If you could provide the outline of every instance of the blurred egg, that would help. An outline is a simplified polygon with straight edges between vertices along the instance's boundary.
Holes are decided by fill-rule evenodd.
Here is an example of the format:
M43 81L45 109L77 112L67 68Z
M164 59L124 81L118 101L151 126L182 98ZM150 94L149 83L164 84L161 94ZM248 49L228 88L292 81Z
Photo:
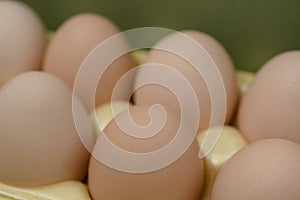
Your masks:
M220 136L217 141L214 147L204 159L205 176L205 180L204 187L201 200L209 200L209 194L210 196L212 186L216 176L224 163L228 160L237 152L247 144L246 140L245 140L240 132L236 128L229 126L224 126L221 130ZM201 149L203 144L208 136L207 134L215 134L220 129L217 127L212 127L209 131L205 130L198 134L197 139Z
M11 78L23 72L38 69L41 67L41 63L46 43L46 33L43 25L38 15L33 10L23 3L19 1L5 0L1 0L0 3L0 51L0 87Z
M169 111L166 111L167 115L164 125L157 134L145 138L153 128L156 128L157 122L161 123L161 114L154 108L150 111L151 115L149 117L149 110L150 106L144 106L140 105L131 107L127 111L123 111L110 122L99 137L93 150L92 156L89 167L89 187L93 200L107 199L112 200L122 200L142 199L146 200L161 199L192 200L198 200L200 196L204 177L203 162L198 156L199 148L196 140L191 140L192 143L175 162L165 165L164 161L160 161L159 153L173 140L176 135L180 120L180 116ZM105 136L116 146L124 151L125 157L111 152L106 142L103 142ZM135 155L138 154L148 159L145 163L131 160L127 153ZM111 162L107 162L101 158L108 157L120 164L117 168L110 165ZM137 136L133 136L134 132L130 125L135 123L135 126L140 128ZM142 166L155 166L151 171L143 172ZM174 149L163 159L168 159L173 156ZM136 171L132 172L126 171L128 166L134 167ZM177 145L181 145L186 141L180 140ZM158 153L155 156L148 155L152 152ZM186 135L192 133L186 132Z
M75 78L82 63L91 51L93 49L99 44L108 38L120 32L118 28L109 20L106 18L96 14L85 13L83 14L75 15L63 23L56 32L51 41L47 49L43 65L44 71L51 73L63 80L72 88L73 88ZM135 65L129 53L121 56L110 65L101 78L96 92L96 107L111 100L112 91L117 81L129 70ZM133 83L129 81L126 86L124 86L128 93L131 93ZM85 105L85 96L80 92L77 94ZM104 67L100 62L98 67ZM121 45L127 45L125 41ZM107 50L111 51L113 48Z
M114 101L105 103L96 108L95 112L92 112L91 116L93 123L95 132L97 137L99 136L100 132L104 130L104 129L112 119L116 116L121 112L129 108L129 106L131 106L133 105L129 102L120 100L118 101Z
M228 161L224 165L216 178L211 195L211 200L252 200L256 199L271 200L280 200L284 199L293 200L298 200L300 196L300 192L299 188L300 184L300 145L291 141L280 139L265 139L249 144L237 153Z
M186 46L189 48L183 39L178 37L180 33L174 33L164 38L153 47L157 49L150 50L143 64L156 63L162 64L175 69L188 80L197 97L201 116L199 130L207 129L209 124L211 115L211 95L206 84L205 80L186 59L160 48L167 49L178 46L179 48ZM230 57L222 45L214 38L204 33L190 30L185 30L187 31L180 32L191 38L196 42L201 45L210 56L217 66L224 83L227 103L227 108L225 123L229 122L235 110L238 96L238 89L235 77L234 65L233 64ZM166 87L154 83L145 85L137 89L134 94L134 102L137 104L154 104L158 103L176 110L180 110L179 101L177 95L168 90ZM136 79L136 83L140 80L146 79L152 76L157 76L157 73L149 73L146 68L142 68L137 72ZM189 52L191 58L198 58L205 55L192 50ZM177 88L183 87L175 81L177 80L171 80ZM199 70L207 71L207 67L204 63ZM182 90L182 94L185 95L186 90ZM165 79L171 78L166 75Z
M290 51L277 55L265 64L257 74L241 102L238 114L238 126L241 131L250 142L253 141L266 138L279 138L288 139L300 143L300 125L299 121L300 117L300 55L300 51Z
M92 126L89 120L89 116L84 110L82 105L78 98L74 99L74 107L79 107L82 111L75 127L72 109L72 93L68 87L60 80L53 76L44 72L28 72L16 76L4 85L0 91L0 145L1 149L0 154L1 161L0 166L0 180L6 183L16 185L33 186L53 183L69 179L80 180L85 176L90 155L82 141L89 141L93 139L93 135ZM85 134L78 134L76 127L81 128Z

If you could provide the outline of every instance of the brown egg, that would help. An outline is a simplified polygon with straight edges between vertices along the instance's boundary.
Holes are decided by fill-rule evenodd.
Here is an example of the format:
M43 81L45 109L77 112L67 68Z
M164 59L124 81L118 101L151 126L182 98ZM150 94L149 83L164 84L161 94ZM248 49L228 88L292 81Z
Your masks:
M26 71L35 70L40 68L43 55L46 43L46 33L43 25L39 17L33 10L23 3L19 1L3 0L0 3L0 44L0 87L11 78Z
M249 141L253 141L266 138L279 138L288 139L300 143L300 125L299 121L300 117L300 67L300 51L290 51L277 55L264 65L257 74L241 102L238 114L238 126L242 132Z
M188 125L184 135L191 135L192 139L187 147L186 151L183 151L181 156L177 157L174 153L179 148L187 141L176 138L180 119L178 115L168 111L163 126L156 135L150 136L162 121L160 112L154 107L148 114L149 106L138 106L130 107L128 111L123 111L112 121L108 125L104 130L104 134L100 135L95 145L89 167L89 187L93 200L99 200L104 199L117 200L121 199L126 200L138 199L151 200L157 199L196 200L200 198L204 177L203 162L198 156L199 148L192 132L188 132L189 127ZM122 151L115 154L104 138L106 137ZM177 144L170 149L167 145L176 140ZM137 127L138 132L134 133L135 129L130 126L132 124ZM135 160L135 156L142 156L141 160ZM164 147L170 150L164 155ZM167 161L174 158L174 162L167 163ZM187 125L184 121L183 126Z
M300 184L300 145L291 141L280 139L267 139L263 140L257 141L245 147L236 154L224 165L216 178L211 195L211 200L252 200L256 199L265 200L280 200L285 199L294 200L298 200L300 196L300 192L299 188Z
M171 52L159 49L153 49L148 54L143 64L157 63L166 65L176 70L188 80L197 97L201 116L199 131L208 128L211 115L211 94L205 80L186 59ZM204 33L196 31L187 30L182 32L182 33L191 38L198 44L202 45L202 46L214 62L219 70L225 89L227 103L226 110L225 122L228 123L233 115L237 101L238 93L238 87L235 79L234 66L229 55L220 43L212 37ZM176 110L180 108L179 104L180 100L176 98L178 95L173 93L163 86L155 84L147 84L136 90L134 94L134 100L136 104L153 104L158 103ZM178 37L179 33L175 33L164 38L155 45L154 48L163 48L172 50L177 48L189 48L188 44L184 41L182 37ZM156 72L151 73L143 68L137 72L136 82L152 77L158 76ZM200 59L205 60L207 56L193 49L188 50L191 59ZM201 72L208 71L208 67L207 63L202 63L200 70ZM170 80L175 87L180 88L183 86L176 80ZM184 95L186 91L182 89L181 93ZM170 79L169 75L166 75L165 79ZM217 74L212 78L216 79L218 78ZM221 90L225 90L222 86Z
M81 118L77 119L75 128L72 109L72 93L68 87L62 81L51 75L44 72L28 72L17 76L9 81L0 91L0 145L1 149L0 154L0 180L7 183L15 185L33 186L47 184L70 179L81 180L85 175L90 155L81 140L89 140L93 139L92 125L90 123L88 114L84 111L83 107L78 98L75 97L73 106L82 110L80 114ZM79 127L84 133L79 136L77 132L76 127Z
M72 17L61 25L52 39L47 49L43 66L44 71L51 73L63 80L72 88L74 84L74 81L80 66L89 53L99 44L108 38L119 33L119 30L111 21L104 17L95 14L87 13L83 13ZM111 100L112 91L116 83L120 78L123 75L135 65L129 53L120 57L111 64L100 80L96 95L96 106ZM124 89L131 93L132 82L128 82ZM79 92L78 95L85 105L85 98L83 93ZM127 45L125 41L121 45ZM99 62L99 67L103 67Z

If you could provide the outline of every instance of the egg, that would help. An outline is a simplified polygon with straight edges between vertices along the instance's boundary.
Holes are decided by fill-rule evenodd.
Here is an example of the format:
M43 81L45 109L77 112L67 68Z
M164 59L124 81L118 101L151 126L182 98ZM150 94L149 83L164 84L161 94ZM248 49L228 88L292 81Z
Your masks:
M96 108L95 112L93 112L92 111L91 116L93 123L95 132L97 137L99 136L99 135L109 123L113 118L121 112L129 108L129 106L131 106L133 105L129 102L120 100L118 101L114 101L105 103L100 106Z
M84 142L88 141L92 142L94 134L92 128L89 117L78 98L74 97L73 106L81 110L80 117L76 122L76 126L73 118L72 105L72 93L68 86L52 75L42 72L26 72L15 77L5 84L0 91L0 145L1 149L0 154L1 161L0 166L0 181L13 185L36 186L48 184L66 180L82 180L86 173L88 162L90 155L86 147ZM83 131L80 135L77 131L77 126Z
M198 200L200 196L204 177L203 162L198 156L199 148L196 140L192 140L190 145L185 149L179 157L175 156L174 152L183 145L186 141L176 138L180 120L180 116L170 111L165 110L167 116L165 120L161 120L162 113L154 107L150 110L151 106L138 105L130 107L128 110L122 112L111 121L100 135L94 147L89 167L89 177L88 184L93 200L99 200L104 199L117 200L121 199L125 200L140 199L148 200L159 199L194 200ZM113 152L105 141L106 136L110 142L123 152L119 154ZM171 149L166 146L175 139L177 142L175 146L165 154L163 152L165 148ZM142 160L132 160L130 156L142 155ZM189 129L188 123L182 121L182 125L187 127L186 131ZM172 163L166 163L165 160L174 159ZM194 136L192 132L185 132L185 135L189 135ZM137 129L131 128L133 124ZM162 127L160 127L161 122L164 122Z
M201 200L209 200L210 195L212 186L214 182L215 178L223 165L225 163L237 152L245 146L247 145L247 142L239 131L234 127L228 125L221 128L220 136L217 141L212 150L208 154L208 155L203 158L204 162L205 174L205 180L204 187L202 195ZM220 129L220 127L213 127L208 130L204 130L197 135L197 140L200 146L200 151L204 149L201 149L206 147L202 145L207 140L208 134L213 134L217 133Z
M274 200L288 199L291 200L298 200L300 196L300 192L299 188L300 184L300 145L294 142L281 139L263 139L249 144L237 153L228 161L224 165L216 178L211 195L211 200L251 200L255 199Z
M288 139L300 143L300 132L299 134L300 125L299 121L300 117L300 67L300 51L288 51L280 54L274 57L263 66L259 71L250 85L241 102L238 113L238 126L241 131L250 142L266 138L279 138Z
M119 29L108 19L100 15L89 13L83 13L74 16L64 22L58 29L52 39L47 49L43 63L43 70L60 78L72 88L78 71L83 61L96 46L110 37L120 33ZM128 54L120 55L120 57L112 63L101 77L99 77L99 84L96 93L96 107L111 100L112 92L117 81L129 70L135 65L129 53ZM124 90L131 94L133 80L126 83ZM77 94L86 106L84 92L77 92ZM121 48L127 48L125 38ZM99 67L107 67L100 64L99 62ZM85 107L89 110L89 105ZM113 48L107 50L111 51ZM100 58L103 55L99 55ZM88 88L89 90L94 88Z
M216 66L222 79L223 86L219 90L225 90L226 96L226 112L225 121L226 123L230 122L236 106L238 95L238 89L235 77L234 65L232 62L230 57L222 45L214 38L207 34L198 31L190 30L186 30L179 33L173 33L160 40L148 54L143 63L144 64L158 63L177 70L180 75L187 79L197 97L201 117L200 121L199 130L203 130L209 127L211 115L211 94L208 88L206 80L210 77L201 77L201 76L190 62L196 59L204 61L208 55L190 48L181 35L182 34L192 39L197 45L201 45L210 57ZM134 102L137 104L154 104L158 103L176 110L180 110L180 99L177 99L178 94L175 94L167 88L161 85L148 83L150 84L137 88L134 94ZM142 68L137 72L135 84L142 80L157 76L157 72L150 72L146 68ZM189 54L191 60L185 60L188 59L165 50L173 50L177 48L184 48L189 49L184 53ZM207 63L203 63L200 67L200 72L208 72L209 67ZM169 81L176 87L180 89L184 87L174 79ZM186 89L181 89L181 94L186 96ZM209 79L218 79L218 74L216 74ZM170 76L166 74L165 79L169 80ZM217 101L222 102L221 98ZM217 103L221 106L221 103Z
M19 74L27 71L40 69L43 56L46 44L46 33L42 22L37 14L33 10L23 3L19 1L3 0L0 3L0 42L0 87L6 83L11 78Z

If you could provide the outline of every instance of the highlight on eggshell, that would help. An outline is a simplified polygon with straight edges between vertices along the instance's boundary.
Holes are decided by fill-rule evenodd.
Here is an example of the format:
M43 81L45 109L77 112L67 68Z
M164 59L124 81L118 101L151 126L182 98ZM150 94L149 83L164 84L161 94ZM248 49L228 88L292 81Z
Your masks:
M92 112L91 114L91 118L93 122L94 129L96 136L97 138L101 132L102 132L109 122L113 119L121 112L127 109L131 106L132 106L132 103L125 101L120 100L118 101L114 101L103 104L96 108L95 112Z
M203 158L204 163L205 175L205 179L203 191L201 196L201 200L209 200L212 186L217 175L220 169L223 165L228 160L237 152L245 146L247 145L247 142L240 132L234 127L226 125L227 126L222 127L222 131L218 140L213 149L209 152L207 156ZM216 134L215 132L220 130L218 128L213 127L208 130L205 130L197 134L197 139L198 143L202 151L204 151L203 146L205 140L208 134Z
M109 38L114 36L120 32L117 26L113 22L101 15L90 13L83 13L71 17L62 24L55 33L48 46L43 63L43 70L56 76L67 83L71 89L74 87L76 77L82 63L91 51L97 46ZM134 67L134 62L129 52L125 54L120 55L111 62L113 63L108 63L108 67L101 77L99 77L98 84L95 95L95 103L94 107L102 104L111 100L112 93L116 83L127 71ZM114 46L107 47L108 53L120 49L128 49L128 43L125 38L119 37ZM77 91L77 94L90 113L92 111L86 103L84 91ZM125 91L131 93L133 82L133 78L123 85ZM99 68L105 68L104 64L106 58L100 55L101 60L97 64ZM121 100L126 100L121 95L115 98ZM87 87L82 90L90 90L91 88Z
M17 75L27 71L36 70L40 69L43 56L46 45L46 32L42 21L34 10L25 4L19 1L1 0L0 3L0 14L1 12L0 22L1 26L0 31L0 39L1 43L0 48L0 87L4 85L7 81Z

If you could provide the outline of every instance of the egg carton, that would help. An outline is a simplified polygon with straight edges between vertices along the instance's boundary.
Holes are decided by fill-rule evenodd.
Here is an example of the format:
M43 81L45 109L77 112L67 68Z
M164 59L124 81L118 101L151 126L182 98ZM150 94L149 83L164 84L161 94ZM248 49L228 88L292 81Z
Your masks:
M74 181L70 180L71 181L65 181L54 184L44 186L34 187L19 187L13 186L0 182L0 200L91 200L87 187L87 185L83 183L78 181Z

